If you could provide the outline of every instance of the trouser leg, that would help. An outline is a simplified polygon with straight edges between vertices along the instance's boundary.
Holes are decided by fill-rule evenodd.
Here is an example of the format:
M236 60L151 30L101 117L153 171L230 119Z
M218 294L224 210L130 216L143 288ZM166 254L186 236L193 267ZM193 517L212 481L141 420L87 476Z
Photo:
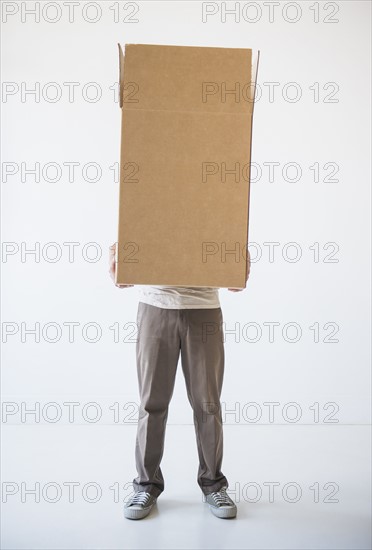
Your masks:
M199 465L197 481L203 493L207 494L218 490L223 486L228 486L228 481L221 470L223 454L223 426L220 399L223 381L224 365L223 317L221 308L206 309L183 310L181 316L183 320L181 334L181 351L182 367L186 384L188 397L194 413L194 421L199 459Z
M166 425L169 405L174 389L176 371L180 352L180 340L178 331L177 310L166 309L139 302L137 315L138 335L136 347L137 369L140 398L140 405L135 450L136 466L138 475L133 481L133 486L136 491L143 490L157 496L164 490L164 480L160 464L163 455Z

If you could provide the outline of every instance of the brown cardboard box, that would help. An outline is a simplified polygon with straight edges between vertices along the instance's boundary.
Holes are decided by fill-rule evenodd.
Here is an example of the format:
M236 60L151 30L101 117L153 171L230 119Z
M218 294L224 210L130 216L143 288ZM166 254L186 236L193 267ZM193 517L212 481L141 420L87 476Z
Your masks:
M246 288L246 253L248 242L252 121L259 57L259 50L253 58L252 49L138 44L126 44L124 54L119 43L120 105L122 112L120 170L119 221L117 255L116 284L158 285L192 287L229 287Z

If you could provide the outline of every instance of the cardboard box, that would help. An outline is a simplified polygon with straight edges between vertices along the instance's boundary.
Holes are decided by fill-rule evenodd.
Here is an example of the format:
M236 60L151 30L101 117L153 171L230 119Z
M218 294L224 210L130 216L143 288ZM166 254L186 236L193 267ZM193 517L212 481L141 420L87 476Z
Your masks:
M125 44L125 55L119 43L120 102L122 117L121 134L119 213L116 284L127 284L196 287L229 287L246 288L246 253L248 243L252 122L259 56L259 50L253 55L252 49L138 44Z

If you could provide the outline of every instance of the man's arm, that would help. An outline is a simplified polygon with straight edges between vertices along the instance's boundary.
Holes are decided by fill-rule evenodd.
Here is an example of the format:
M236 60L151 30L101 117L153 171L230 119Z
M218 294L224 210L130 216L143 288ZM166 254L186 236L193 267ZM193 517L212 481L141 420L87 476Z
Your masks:
M110 276L115 284L116 287L121 288L125 288L132 287L135 285L119 285L115 283L116 265L115 259L116 251L116 244L118 243L115 243L109 247L109 272Z
M247 273L246 280L247 282L249 277L251 264L250 254L248 248L247 249ZM238 292L243 290L245 289L235 288L228 288L229 291Z

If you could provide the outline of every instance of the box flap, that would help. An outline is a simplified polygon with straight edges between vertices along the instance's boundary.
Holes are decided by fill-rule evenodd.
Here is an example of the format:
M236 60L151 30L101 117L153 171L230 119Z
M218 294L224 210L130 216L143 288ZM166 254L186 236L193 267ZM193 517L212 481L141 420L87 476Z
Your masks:
M122 48L120 44L121 43L118 43L119 53L119 105L121 109L123 106L124 84L124 56Z
M217 112L233 114L251 114L253 108L251 78L251 49L180 46L125 44L125 51L129 54L124 56L124 83L137 85L136 102L128 93L128 101L124 100L123 109L165 110L209 112Z

